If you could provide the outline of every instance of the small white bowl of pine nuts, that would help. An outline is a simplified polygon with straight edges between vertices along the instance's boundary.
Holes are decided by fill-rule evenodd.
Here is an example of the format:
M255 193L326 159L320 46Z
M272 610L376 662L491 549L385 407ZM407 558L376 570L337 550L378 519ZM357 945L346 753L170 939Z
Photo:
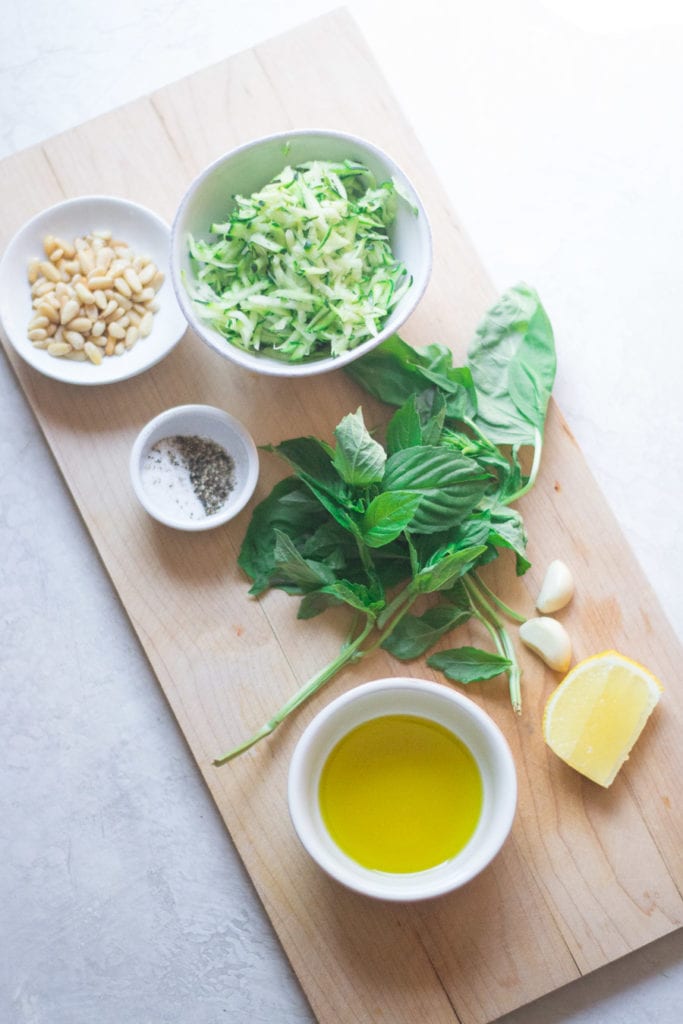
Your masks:
M157 363L179 342L187 326L168 278L170 242L170 227L151 210L123 199L104 196L83 196L50 207L27 222L10 242L0 263L0 322L15 351L36 370L53 379L81 385L103 384L131 378Z

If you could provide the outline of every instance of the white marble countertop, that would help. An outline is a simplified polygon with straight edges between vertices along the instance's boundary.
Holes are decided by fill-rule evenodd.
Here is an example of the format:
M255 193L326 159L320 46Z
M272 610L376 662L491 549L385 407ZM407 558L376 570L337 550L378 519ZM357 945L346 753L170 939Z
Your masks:
M0 1021L7 1024L213 1024L220 1020L301 1024L312 1021L310 1010L221 822L6 360L0 355L0 598L2 622L0 884ZM525 278L538 288L553 320L559 349L557 400L678 634L683 637L682 420L683 340L680 311L683 288L683 11L679 2L547 0L406 3L359 0L349 5L498 287ZM0 41L0 156L5 156L335 7L323 0L195 0L191 5L158 0L119 0L115 5L34 0L5 6ZM680 931L504 1018L507 1024L676 1024L683 1019L683 943Z

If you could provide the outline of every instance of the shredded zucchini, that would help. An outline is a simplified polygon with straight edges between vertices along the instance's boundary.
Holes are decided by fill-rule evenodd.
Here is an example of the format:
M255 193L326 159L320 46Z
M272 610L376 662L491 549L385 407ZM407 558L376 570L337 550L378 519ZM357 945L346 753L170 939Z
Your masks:
M247 198L237 195L228 221L210 225L215 242L189 237L189 250L195 278L188 289L200 316L237 347L293 362L330 355L336 356L377 335L389 313L413 282L404 266L392 253L386 229L395 218L397 202L401 200L392 181L378 184L368 168L348 159L341 163L314 161L295 167L288 166L261 190Z

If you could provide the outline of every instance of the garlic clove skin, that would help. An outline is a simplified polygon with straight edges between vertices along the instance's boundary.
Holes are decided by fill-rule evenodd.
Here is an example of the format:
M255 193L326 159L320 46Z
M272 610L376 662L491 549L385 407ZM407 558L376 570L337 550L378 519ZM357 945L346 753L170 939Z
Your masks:
M574 595L574 580L571 572L566 564L560 560L554 560L548 567L536 604L537 609L544 614L552 613L566 606Z
M546 616L529 619L520 626L519 635L523 643L541 657L548 666L556 671L566 672L571 662L572 650L570 638L564 626L556 620Z

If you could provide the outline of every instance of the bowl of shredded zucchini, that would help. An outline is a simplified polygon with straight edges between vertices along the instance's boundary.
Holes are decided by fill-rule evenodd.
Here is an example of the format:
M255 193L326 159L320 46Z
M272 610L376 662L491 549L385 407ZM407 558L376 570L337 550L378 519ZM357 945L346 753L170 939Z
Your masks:
M336 369L356 359L398 330L417 305L428 283L432 259L430 224L418 193L396 163L373 144L342 132L306 130L273 135L244 144L216 160L193 181L180 205L172 228L171 269L177 297L189 325L215 352L253 371L280 376L307 376Z

